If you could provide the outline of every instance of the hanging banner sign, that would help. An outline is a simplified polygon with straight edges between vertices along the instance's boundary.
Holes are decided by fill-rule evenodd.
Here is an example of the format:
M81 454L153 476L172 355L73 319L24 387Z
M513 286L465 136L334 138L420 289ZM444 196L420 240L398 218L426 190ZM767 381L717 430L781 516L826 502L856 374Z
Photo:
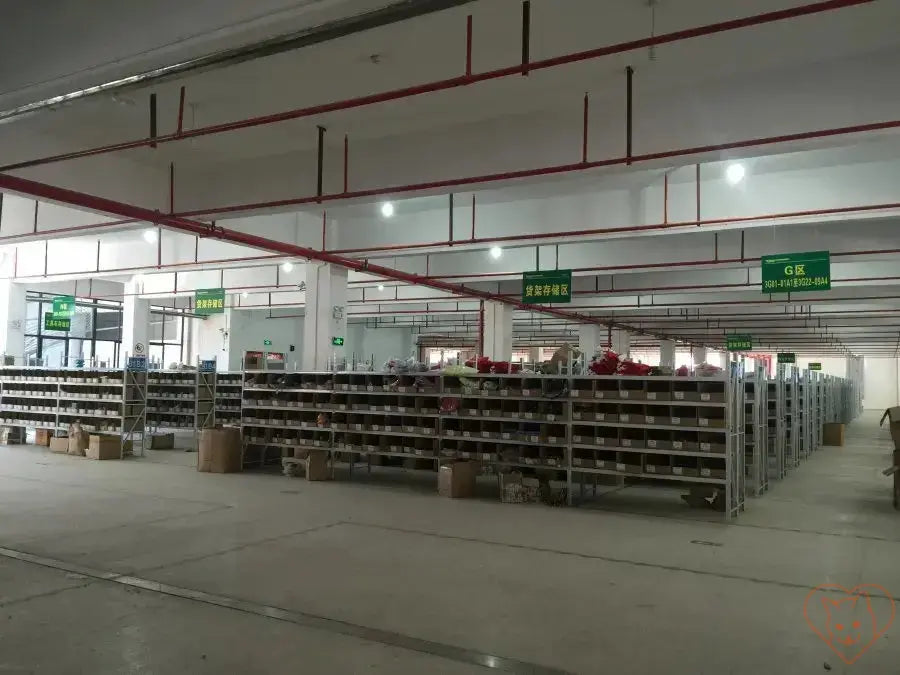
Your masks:
M58 296L53 299L52 306L52 313L54 318L69 318L74 314L75 306L75 300L74 296Z
M819 362L810 362L808 365L808 370L813 371L821 371L822 369L822 364Z
M777 353L777 363L793 364L796 363L796 353Z
M522 283L522 302L527 304L550 303L571 303L571 288L572 274L571 270L549 270L547 271L524 272Z
M768 255L761 257L761 290L765 293L776 293L831 290L830 263L830 254L827 250L814 252Z
M194 296L194 301L195 313L203 315L207 315L224 313L225 303L225 292L223 288L216 288L214 289L196 289Z
M44 331L70 331L71 327L71 318L55 318L53 312L45 312L44 317Z
M727 351L747 351L752 350L752 337L749 335L726 335L726 347Z

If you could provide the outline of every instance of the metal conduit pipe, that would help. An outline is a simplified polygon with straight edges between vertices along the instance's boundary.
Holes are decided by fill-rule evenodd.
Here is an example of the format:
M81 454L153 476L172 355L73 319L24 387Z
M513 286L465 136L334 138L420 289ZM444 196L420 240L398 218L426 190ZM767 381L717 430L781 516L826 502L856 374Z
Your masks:
M875 0L827 0L800 6L658 35L631 41L521 64L475 74L467 73L460 76L405 88L303 108L158 136L113 144L16 163L0 167L0 172L8 171L142 147L267 125L285 121L367 106L470 85L603 57L714 34L802 17L855 6L870 4Z

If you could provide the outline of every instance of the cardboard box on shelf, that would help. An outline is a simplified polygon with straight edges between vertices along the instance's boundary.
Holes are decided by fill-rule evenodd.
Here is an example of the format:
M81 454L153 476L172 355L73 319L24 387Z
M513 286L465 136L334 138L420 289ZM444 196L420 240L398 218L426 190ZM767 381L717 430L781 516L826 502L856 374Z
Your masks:
M68 454L79 456L85 456L85 452L89 444L89 437L87 433L82 430L80 423L76 421L69 426L68 435Z
M240 429L233 427L216 427L202 430L200 438L197 469L201 472L223 473L240 472L242 468L242 458L243 450Z
M46 446L50 446L51 431L48 429L37 429L35 432L35 445Z
M537 478L524 476L518 471L499 474L499 478L501 497L502 503L531 503L538 502L540 497L540 482Z
M845 425L842 423L825 423L823 426L823 445L830 446L843 446L844 444Z
M102 460L120 459L122 450L121 441L120 437L116 436L110 436L90 435L88 447L86 451L86 455L89 459Z
M64 454L68 452L68 438L64 437L51 437L50 440L49 447L51 452Z
M4 427L0 429L0 444L5 445L12 445L24 443L25 438L24 429L20 427Z
M889 422L889 428L894 445L895 450L900 450L900 406L887 408L881 419L880 426L882 426L887 418Z
M308 481L321 481L328 480L328 452L323 450L309 450L306 462L306 477Z
M150 440L150 449L159 450L170 449L174 449L174 433L167 433L163 434L152 434Z
M438 477L438 494L445 497L458 498L470 497L474 494L478 469L478 463L467 461L453 461L440 466Z

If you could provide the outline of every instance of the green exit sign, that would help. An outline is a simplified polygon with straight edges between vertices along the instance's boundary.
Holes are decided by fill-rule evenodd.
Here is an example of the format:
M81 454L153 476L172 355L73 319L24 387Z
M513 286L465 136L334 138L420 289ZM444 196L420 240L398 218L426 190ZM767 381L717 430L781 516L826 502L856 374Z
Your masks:
M777 353L777 363L792 364L796 363L796 353Z
M264 346L272 346L272 341L269 339L264 339Z
M808 370L813 371L820 371L822 370L822 366L821 362L810 362L808 365Z
M726 347L727 351L748 351L752 349L752 337L749 335L726 335Z
M765 293L776 293L831 290L830 263L830 254L827 250L814 252L768 255L761 257L761 290Z
M335 346L344 346L344 338L342 337L332 337L332 345Z

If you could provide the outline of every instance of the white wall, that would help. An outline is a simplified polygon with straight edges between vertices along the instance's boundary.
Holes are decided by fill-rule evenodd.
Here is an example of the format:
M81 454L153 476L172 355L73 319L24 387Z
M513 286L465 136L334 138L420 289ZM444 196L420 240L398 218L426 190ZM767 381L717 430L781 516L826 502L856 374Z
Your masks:
M247 311L231 311L228 328L229 336L229 347L228 370L240 370L243 352L249 350L285 352L287 369L299 368L301 359L303 324L303 317L275 318L268 318L269 313L265 310L251 310ZM264 346L265 339L273 341L271 346ZM296 351L290 352L290 345L295 345Z
M865 385L865 394L863 404L864 409L883 410L888 407L900 405L900 360L896 359L866 357L864 363Z
M796 363L801 370L808 369L809 362L817 362L822 364L821 373L840 377L847 377L846 358L840 357L827 357L802 355L798 354Z

